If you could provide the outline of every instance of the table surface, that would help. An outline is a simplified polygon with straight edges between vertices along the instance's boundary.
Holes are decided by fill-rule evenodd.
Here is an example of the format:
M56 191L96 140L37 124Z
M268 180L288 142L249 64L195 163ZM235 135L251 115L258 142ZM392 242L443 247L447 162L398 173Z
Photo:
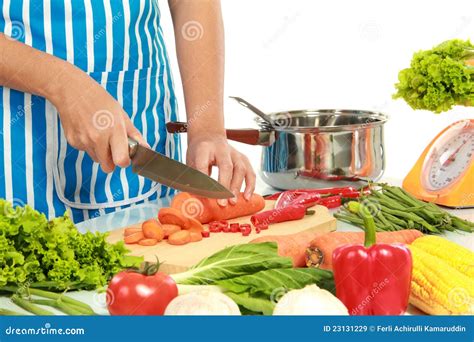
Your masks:
M121 228L136 223L141 222L149 218L156 217L159 208L169 206L170 198L162 198L151 202L133 206L124 210L99 217L77 224L78 229L82 232L89 231L94 231L105 232ZM69 292L70 296L85 302L92 306L97 313L102 314L108 314L105 305L105 293L100 293L92 291ZM474 233L450 232L446 232L442 236L474 251ZM474 209L457 209L455 210L446 210L458 216L474 222ZM348 223L337 221L337 231L360 231L360 229ZM265 185L261 182L258 182L256 192L265 195L275 192L275 190ZM24 312L12 304L8 299L4 297L0 299L0 307L8 308L20 312ZM382 181L395 185L399 185L402 181L394 179L385 179ZM423 314L415 308L410 306L408 310L407 314ZM333 213L338 209L334 209L330 211ZM62 313L54 311L58 314Z

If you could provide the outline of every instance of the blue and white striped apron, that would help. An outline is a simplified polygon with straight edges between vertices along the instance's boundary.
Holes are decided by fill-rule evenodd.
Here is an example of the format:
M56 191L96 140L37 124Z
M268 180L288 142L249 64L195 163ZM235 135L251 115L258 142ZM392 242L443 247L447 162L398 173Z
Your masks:
M0 30L5 34L35 48L70 62L86 72L118 100L147 141L154 149L180 160L178 137L166 134L165 122L176 119L177 111L171 73L160 24L160 15L156 0L1 0ZM44 213L50 218L61 215L68 210L76 222L169 194L173 190L133 174L130 168L122 169L118 168L111 174L103 173L100 168L86 153L77 150L68 145L56 110L52 104L43 98L0 86L0 133L0 196L17 204L27 204Z

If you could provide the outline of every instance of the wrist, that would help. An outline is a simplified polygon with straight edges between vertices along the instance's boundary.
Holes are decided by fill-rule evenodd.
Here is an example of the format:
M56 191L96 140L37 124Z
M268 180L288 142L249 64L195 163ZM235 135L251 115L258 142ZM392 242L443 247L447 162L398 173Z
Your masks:
M226 134L224 129L220 130L214 130L216 129L208 130L190 130L188 127L188 132L187 137L188 143L192 143L198 141L208 140L213 139L213 140L217 139L221 139L225 141L227 140Z
M52 77L52 81L48 83L48 86L44 88L44 94L40 94L50 101L54 105L58 107L59 104L76 98L87 90L87 84L91 79L85 72L73 65L67 62L59 64Z

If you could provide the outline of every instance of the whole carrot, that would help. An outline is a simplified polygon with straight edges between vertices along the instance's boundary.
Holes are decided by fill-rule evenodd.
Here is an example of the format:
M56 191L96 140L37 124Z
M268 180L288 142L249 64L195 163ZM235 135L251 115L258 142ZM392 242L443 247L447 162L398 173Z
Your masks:
M265 202L262 196L255 194L247 201L241 192L237 197L237 203L233 204L229 203L227 206L223 207L218 204L216 199L204 198L183 192L176 195L171 202L171 207L178 210L186 217L193 217L201 223L207 223L214 221L226 220L239 217L251 215L260 211L265 207Z
M306 263L308 267L317 267L330 270L332 269L332 255L334 250L339 247L346 244L364 244L364 232L332 232L317 237L312 240L306 252ZM420 231L413 229L408 229L404 230L387 232L376 232L376 241L379 243L383 243L390 244L394 243L411 244L416 239L424 235Z

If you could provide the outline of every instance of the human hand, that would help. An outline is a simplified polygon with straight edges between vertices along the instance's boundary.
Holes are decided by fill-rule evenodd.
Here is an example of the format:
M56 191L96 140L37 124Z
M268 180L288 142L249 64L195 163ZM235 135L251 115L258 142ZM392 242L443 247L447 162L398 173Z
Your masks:
M235 195L239 193L244 180L245 182L244 198L249 200L255 189L256 175L247 157L228 144L226 137L219 135L211 136L207 133L188 135L188 147L186 157L187 164L206 174L210 175L212 166L217 166L219 169L218 181L224 186L232 191ZM227 200L218 200L219 205L223 206L227 206ZM229 199L231 205L236 203L236 198Z
M130 164L128 137L132 138L142 145L148 146L141 134L134 126L127 114L116 100L102 87L85 73L79 71L74 74L70 81L63 85L62 95L51 100L58 110L66 138L70 145L79 150L85 151L96 162L100 163L102 170L108 173L113 171L115 166L126 167Z

